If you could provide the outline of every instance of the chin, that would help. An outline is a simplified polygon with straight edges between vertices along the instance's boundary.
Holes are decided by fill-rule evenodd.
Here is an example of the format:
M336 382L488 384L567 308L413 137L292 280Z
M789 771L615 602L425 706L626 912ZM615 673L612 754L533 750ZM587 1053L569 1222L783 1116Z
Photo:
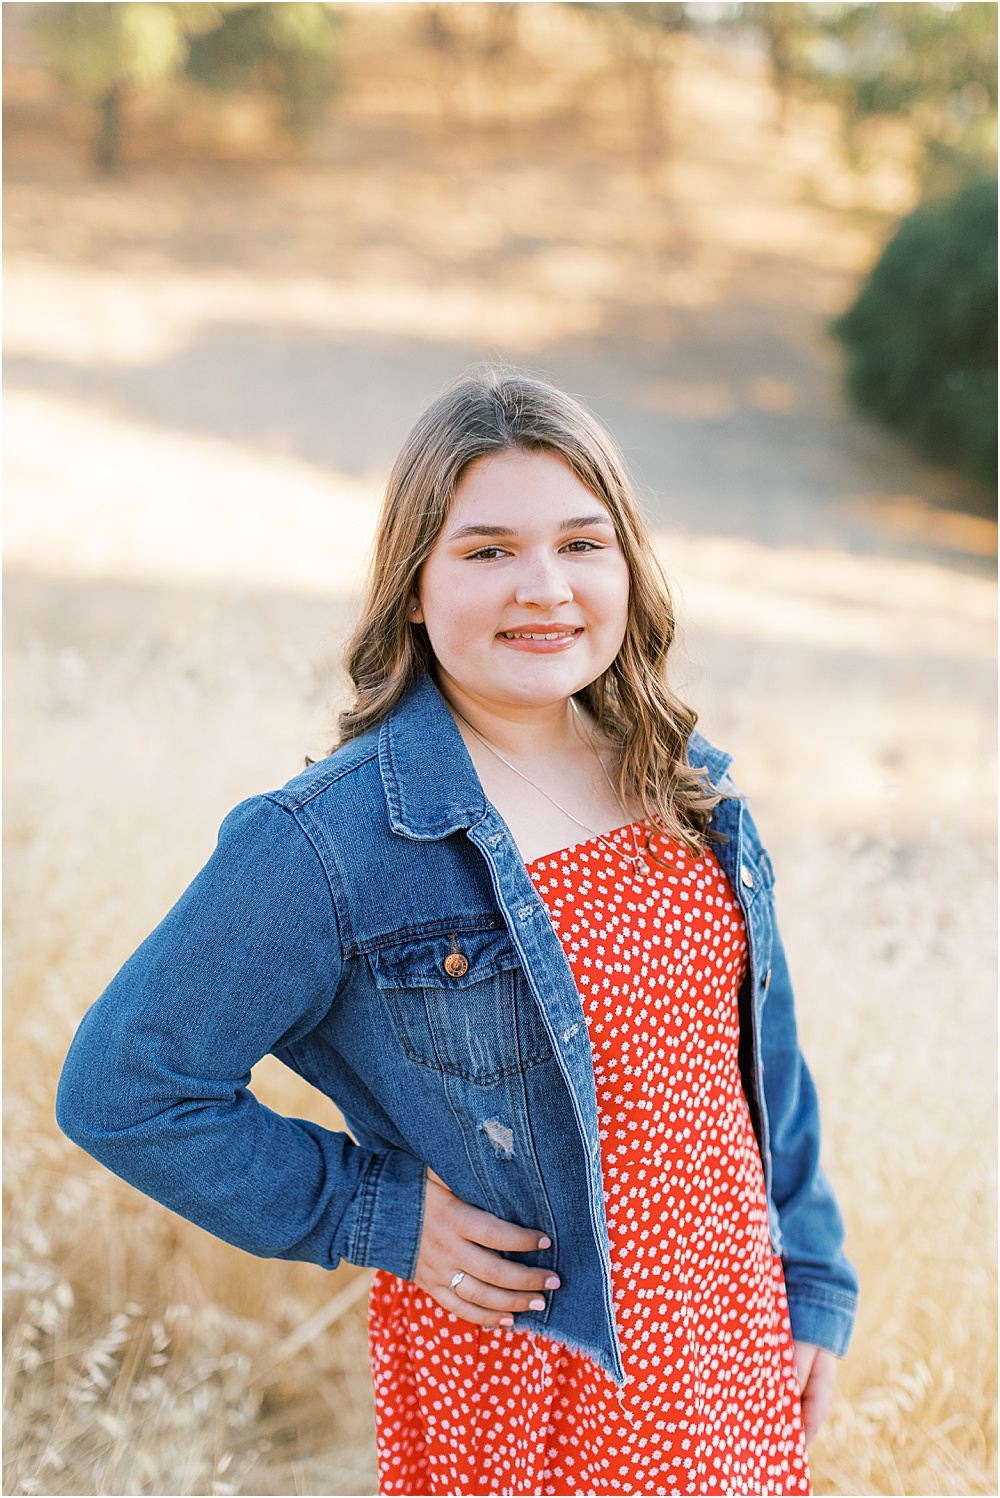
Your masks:
M529 673L523 677L509 678L493 683L488 687L479 689L479 695L495 694L495 700L531 706L546 707L565 700L584 688L595 677L575 671L571 673Z
M550 707L580 691L606 669L606 665L539 657L523 658L513 662L508 660L499 663L489 658L475 662L464 661L460 670L440 661L439 668L458 689L481 701L514 707Z

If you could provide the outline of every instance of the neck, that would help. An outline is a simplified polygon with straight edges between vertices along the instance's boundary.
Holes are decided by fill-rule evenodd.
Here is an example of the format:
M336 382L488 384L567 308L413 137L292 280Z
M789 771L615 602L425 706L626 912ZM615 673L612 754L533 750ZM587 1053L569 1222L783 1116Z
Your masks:
M571 701L568 697L545 705L499 703L468 692L440 670L437 683L448 705L459 721L459 726L469 725L504 754L525 759L564 753L578 738Z

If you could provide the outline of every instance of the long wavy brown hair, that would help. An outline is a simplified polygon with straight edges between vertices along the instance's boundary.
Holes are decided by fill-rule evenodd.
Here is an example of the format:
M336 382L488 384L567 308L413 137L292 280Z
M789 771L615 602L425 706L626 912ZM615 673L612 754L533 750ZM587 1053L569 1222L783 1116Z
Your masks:
M666 659L675 634L675 616L669 587L653 551L650 536L623 459L609 435L579 402L543 381L511 368L490 366L473 370L454 383L425 411L407 437L391 472L376 535L369 583L361 617L348 646L345 663L356 689L356 701L339 719L341 744L382 722L421 672L435 673L435 661L425 626L409 622L408 609L418 589L419 573L444 526L459 482L471 463L503 451L544 452L559 457L608 510L630 573L630 594L626 630L619 653L605 672L576 695L619 755L619 788L624 800L639 804L652 823L697 851L703 846L711 815L720 798L701 771L689 766L686 749L697 715L671 692L666 681Z

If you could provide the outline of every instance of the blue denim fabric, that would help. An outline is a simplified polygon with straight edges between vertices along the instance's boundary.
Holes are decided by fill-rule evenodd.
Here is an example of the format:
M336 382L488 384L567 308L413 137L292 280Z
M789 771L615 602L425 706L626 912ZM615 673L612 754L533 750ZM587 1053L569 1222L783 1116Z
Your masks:
M68 1055L56 1112L66 1133L107 1167L178 1213L248 1252L336 1266L341 1260L413 1276L420 1236L427 1164L462 1198L504 1219L545 1231L553 1247L519 1259L559 1270L563 1283L542 1311L519 1314L516 1323L586 1352L621 1382L624 1372L614 1314L594 1078L582 1004L569 965L510 833L485 795L450 714L433 682L423 677L387 721L274 792L242 803L226 818L211 860L85 1016ZM741 1002L741 1070L765 1169L774 1250L783 1256L794 1335L843 1354L851 1334L857 1277L842 1252L843 1226L832 1192L819 1166L819 1120L813 1084L799 1050L787 967L774 921L771 865L742 799L725 774L730 760L695 735L689 755L725 793L713 824L726 838L714 846L744 910L751 951ZM268 1051L336 1101L353 1136L278 1115L260 1104L248 1089L251 1068ZM444 959L456 949L468 959L467 972L449 976Z

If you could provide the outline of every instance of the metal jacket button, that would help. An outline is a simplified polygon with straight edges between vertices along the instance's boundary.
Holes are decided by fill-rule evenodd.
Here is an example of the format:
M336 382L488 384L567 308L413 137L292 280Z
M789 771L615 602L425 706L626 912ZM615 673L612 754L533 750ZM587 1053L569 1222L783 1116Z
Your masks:
M741 881L744 886L748 888L752 888L754 883L753 875L747 866L743 865L741 869Z
M457 943L457 935L452 935L451 940L451 950L444 960L444 970L451 978L458 978L464 976L469 971L469 963L467 957L459 951Z

